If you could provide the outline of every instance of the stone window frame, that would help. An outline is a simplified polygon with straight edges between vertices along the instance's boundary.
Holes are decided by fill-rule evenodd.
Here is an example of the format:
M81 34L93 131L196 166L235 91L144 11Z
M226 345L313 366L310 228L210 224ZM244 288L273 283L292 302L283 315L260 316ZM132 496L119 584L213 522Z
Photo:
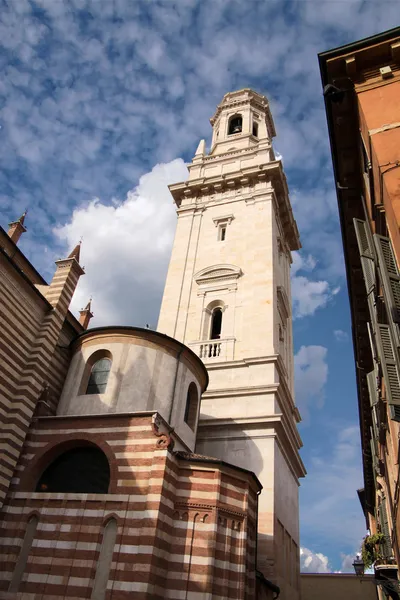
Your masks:
M227 227L230 225L234 218L234 214L229 214L227 215L220 216L218 217L214 217L213 220L215 227L217 227L217 232L218 230L217 237L218 241L226 241ZM222 235L223 230L226 230L225 231L224 235Z
M199 396L198 389L196 383L192 381L189 385L187 392L185 410L184 417L184 421L192 431L195 431L198 416L199 402Z
M112 369L113 359L112 353L108 349L104 348L95 351L90 355L86 361L83 373L78 391L78 395L87 395L87 390L92 370L96 363L102 359L106 358L111 361L107 383L108 386L108 380ZM105 390L103 393L107 392Z

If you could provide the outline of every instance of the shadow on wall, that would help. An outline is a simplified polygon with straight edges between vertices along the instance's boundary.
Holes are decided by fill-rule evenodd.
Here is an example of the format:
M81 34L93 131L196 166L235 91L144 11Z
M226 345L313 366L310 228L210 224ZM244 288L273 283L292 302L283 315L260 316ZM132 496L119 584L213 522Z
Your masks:
M266 461L254 439L248 433L251 428L258 430L260 425L248 426L246 432L234 419L224 418L224 426L211 425L203 426L204 434L201 430L201 423L202 419L212 423L213 417L207 414L201 413L199 433L200 438L196 445L196 453L218 458L231 465L251 471L258 477L264 470L264 484L259 499L260 510L258 516L257 559L257 567L265 578L276 581L276 561L273 531L274 526L273 519L274 493L274 472L272 464L270 468L271 478L269 485L265 483L265 475ZM269 507L269 510L263 511L263 505Z

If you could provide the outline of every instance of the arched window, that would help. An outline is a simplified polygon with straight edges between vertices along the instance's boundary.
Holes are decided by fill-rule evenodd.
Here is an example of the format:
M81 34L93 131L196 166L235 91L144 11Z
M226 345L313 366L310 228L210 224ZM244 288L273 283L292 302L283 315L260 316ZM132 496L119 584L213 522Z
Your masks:
M242 132L242 116L240 115L234 115L234 116L230 118L229 122L228 131L228 135L236 134Z
M66 451L56 458L46 469L40 478L36 488L36 492L60 493L92 493L107 494L110 480L110 470L108 460L104 453L98 448L94 446L81 446Z
M85 394L101 394L105 392L110 371L111 367L111 360L108 358L101 358L93 364L90 374Z
M112 560L117 534L117 521L113 518L107 522L104 528L103 537L100 553L97 563L95 579L90 600L103 600L106 594Z
M193 431L196 425L198 409L199 399L197 388L196 384L192 381L189 386L187 394L185 411L184 420Z
M216 307L213 311L211 317L211 326L210 339L220 339L221 335L222 319L222 310L220 307Z
M8 591L11 592L18 592L21 581L25 571L29 556L35 536L38 524L38 518L36 515L32 515L27 524L21 549L17 560Z

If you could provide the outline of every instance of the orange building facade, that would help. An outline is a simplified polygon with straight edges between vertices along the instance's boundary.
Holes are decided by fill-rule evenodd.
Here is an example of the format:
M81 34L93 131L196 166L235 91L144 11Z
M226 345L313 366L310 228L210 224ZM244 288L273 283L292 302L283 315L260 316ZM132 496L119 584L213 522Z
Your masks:
M398 588L388 580L397 581L399 560L400 518L399 512L400 492L399 447L400 441L400 231L400 27L384 33L319 55L342 232L351 310L357 381L365 488L359 492L370 533L382 532L385 541L380 546L381 557L375 565L376 578L382 581L381 592L398 599Z

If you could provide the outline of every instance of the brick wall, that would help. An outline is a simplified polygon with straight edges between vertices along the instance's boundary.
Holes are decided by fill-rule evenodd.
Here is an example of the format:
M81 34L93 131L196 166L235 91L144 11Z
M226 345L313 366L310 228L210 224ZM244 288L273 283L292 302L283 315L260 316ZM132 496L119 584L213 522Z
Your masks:
M173 436L163 422L148 415L107 415L87 418L57 417L37 419L28 435L15 477L1 513L0 548L0 598L36 599L89 598L116 600L127 598L214 598L255 598L255 536L258 483L252 474L211 459L172 451ZM95 444L106 454L110 467L110 486L107 494L38 493L34 491L41 473L60 451L83 443ZM106 592L102 595L100 579L108 563L104 548L105 528L110 519L116 522L116 536L111 549L109 578ZM30 540L26 539L28 529L35 529L24 567L22 557ZM16 588L15 575L19 568L22 577ZM113 524L106 533L111 540Z

